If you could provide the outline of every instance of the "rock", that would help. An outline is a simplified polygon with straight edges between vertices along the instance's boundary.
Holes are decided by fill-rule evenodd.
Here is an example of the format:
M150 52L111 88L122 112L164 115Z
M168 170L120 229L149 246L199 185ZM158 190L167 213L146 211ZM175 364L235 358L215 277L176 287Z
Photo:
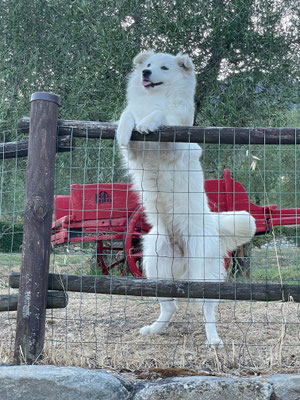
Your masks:
M214 400L231 400L235 399L252 400L270 400L273 391L270 383L258 379L207 377L198 376L200 377L186 377L165 379L155 383L146 383L143 387L136 391L133 400L165 400L169 399L176 400L193 400L197 399Z
M300 400L300 374L276 374L267 378L266 381L272 384L274 393L272 399L273 400Z
M67 367L45 366L0 366L0 400L56 400L60 399L67 400L129 400L132 396L120 379L105 371L84 369L77 367Z
M138 380L134 377L128 378L127 374L125 378L117 377L104 370L94 370L77 367L35 366L10 366L0 365L0 400L100 400L214 400L300 400L300 374L278 374L267 377L231 378L207 376L194 376L174 377L152 381L144 381Z

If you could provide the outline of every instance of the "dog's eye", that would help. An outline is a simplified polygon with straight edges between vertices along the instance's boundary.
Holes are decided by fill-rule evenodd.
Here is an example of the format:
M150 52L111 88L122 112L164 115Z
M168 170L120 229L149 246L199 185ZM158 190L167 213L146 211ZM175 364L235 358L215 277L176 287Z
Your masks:
M161 69L164 70L169 70L169 68L165 66L162 66Z
M150 67L151 65L152 64L148 64L147 67Z

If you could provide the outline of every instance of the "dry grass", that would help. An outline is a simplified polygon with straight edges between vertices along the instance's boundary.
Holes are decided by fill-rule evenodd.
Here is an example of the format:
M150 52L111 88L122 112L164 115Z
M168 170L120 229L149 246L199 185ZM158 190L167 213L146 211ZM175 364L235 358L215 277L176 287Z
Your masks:
M151 337L143 337L138 334L139 328L154 320L160 309L155 299L144 299L121 296L94 295L81 293L70 293L68 308L47 311L47 320L44 364L71 365L96 368L107 368L119 371L143 371L153 368L166 368L170 367L185 368L200 372L240 375L256 374L276 372L299 372L300 362L298 355L300 347L299 336L299 305L294 303L280 303L220 302L217 313L218 321L218 330L225 343L225 349L213 351L206 348L201 308L188 301L181 301L179 311L165 334ZM0 313L0 363L8 363L12 360L16 312ZM2 275L2 293L7 293L7 275ZM12 265L8 271L16 269Z

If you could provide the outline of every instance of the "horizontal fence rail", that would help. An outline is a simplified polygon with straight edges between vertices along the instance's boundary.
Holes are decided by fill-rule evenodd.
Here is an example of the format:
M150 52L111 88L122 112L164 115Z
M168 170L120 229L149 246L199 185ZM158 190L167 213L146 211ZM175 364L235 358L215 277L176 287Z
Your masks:
M185 142L189 142L217 144L255 144L276 145L280 144L285 145L300 144L300 128L251 128L229 127L173 126L165 127L154 133L143 135L134 130L131 139L140 141ZM114 139L117 125L111 123L101 122L66 120L58 120L59 135L67 135L71 134L74 137L82 137L108 139ZM29 132L29 117L23 117L18 124L18 131L25 133Z
M28 155L28 141L15 141L17 142L12 142L0 143L0 159L14 158L27 157ZM59 136L57 139L57 145L56 152L65 152L70 151L74 144L72 140L70 135L66 135L64 136Z
M66 307L68 303L67 296L65 293L59 292L48 292L47 299L46 308L50 309L55 308L64 308ZM16 311L17 309L18 303L18 299L19 295L17 294L11 294L7 295L0 295L0 312L5 311Z
M250 301L285 301L300 302L300 286L288 284L269 284L222 282L197 282L193 281L171 280L133 279L105 276L85 276L69 275L49 274L48 287L49 290L57 290L118 295L154 297L205 299L243 300ZM19 288L20 274L11 274L9 283L12 288Z

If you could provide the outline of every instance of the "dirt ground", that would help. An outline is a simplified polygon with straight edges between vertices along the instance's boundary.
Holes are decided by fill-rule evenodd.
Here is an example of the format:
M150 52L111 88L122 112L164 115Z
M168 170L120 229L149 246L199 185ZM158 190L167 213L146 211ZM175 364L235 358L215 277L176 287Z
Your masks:
M47 310L45 356L42 363L47 364L79 366L95 368L105 368L115 371L142 373L151 369L182 368L205 374L246 375L265 374L279 372L298 372L300 367L300 307L297 303L224 301L220 303L217 309L217 326L219 334L225 345L223 349L213 350L207 349L205 345L205 336L201 306L187 300L179 300L179 309L165 334L157 336L140 336L138 331L141 327L154 321L159 312L159 305L156 299L81 293L68 293L69 301L67 308L63 309ZM11 363L13 358L16 312L1 312L0 317L0 363ZM59 273L86 274L87 257L65 253L53 261L53 272ZM8 274L19 270L20 255L8 255L2 254L0 258L0 294L14 293L18 290L8 289ZM299 277L299 251L293 249L282 253L279 261L285 278ZM269 271L277 271L277 267L272 267L273 259L263 250L253 253L254 263L261 261L259 276L262 280L267 266Z
M299 305L292 303L221 302L218 308L218 331L225 344L224 350L210 350L205 347L205 337L201 309L188 301L181 301L179 311L164 335L144 337L139 335L139 328L154 320L160 309L155 299L145 299L115 296L69 293L69 306L65 309L48 310L44 364L67 365L109 369L118 371L139 373L154 368L183 368L198 372L237 375L246 375L276 372L292 372L299 371L300 364L299 317ZM1 312L0 317L0 363L8 363L12 361L15 329L16 312ZM2 289L1 293L7 293L7 289Z

